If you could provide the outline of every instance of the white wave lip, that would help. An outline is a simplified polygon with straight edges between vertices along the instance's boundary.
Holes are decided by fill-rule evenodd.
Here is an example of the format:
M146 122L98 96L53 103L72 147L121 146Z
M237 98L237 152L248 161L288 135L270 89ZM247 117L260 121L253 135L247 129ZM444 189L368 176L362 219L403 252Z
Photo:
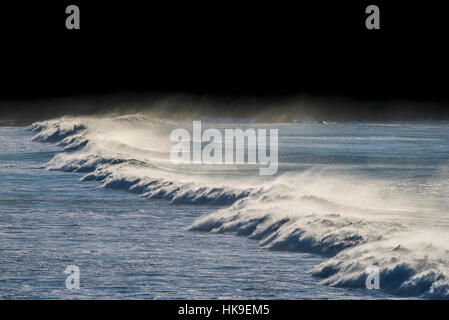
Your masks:
M47 165L48 170L60 170L86 173L81 180L96 180L101 182L100 187L124 189L152 199L161 199L177 203L217 205L228 206L199 219L188 229L196 231L216 233L229 233L253 238L268 249L309 252L327 256L326 260L310 271L313 276L321 277L324 285L360 288L365 287L366 267L373 265L379 266L381 289L400 296L415 296L434 299L449 299L449 235L445 226L436 227L427 221L447 221L444 212L435 208L420 207L406 195L397 193L391 184L376 180L360 180L343 175L331 175L313 171L300 174L289 171L276 178L260 180L255 176L219 174L209 175L169 164L169 153L168 136L173 124L141 115L117 117L91 118L66 118L36 123L30 127L38 141L56 143L64 148L64 152L58 153Z

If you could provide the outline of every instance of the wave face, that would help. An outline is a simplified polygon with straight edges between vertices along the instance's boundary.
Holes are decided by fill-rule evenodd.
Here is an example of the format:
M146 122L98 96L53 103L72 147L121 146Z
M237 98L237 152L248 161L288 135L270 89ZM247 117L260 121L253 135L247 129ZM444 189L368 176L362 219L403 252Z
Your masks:
M323 255L328 258L309 272L322 279L322 284L363 289L368 275L366 268L373 265L379 267L381 289L392 294L437 299L449 299L449 222L447 211L446 191L448 187L443 152L448 145L448 123L329 123L325 125L312 123L279 124L280 150L280 173L274 177L259 177L253 167L234 167L173 165L169 161L169 135L173 128L188 127L188 123L156 119L143 115L95 118L64 118L34 123L29 129L35 133L34 139L38 141L56 143L64 149L47 164L47 169L84 173L83 181L100 181L100 188L123 189L151 199L160 199L174 203L224 206L212 213L199 218L189 229L195 231L215 233L228 233L252 238L268 249L307 252ZM249 126L254 124L216 123L210 125L223 128Z

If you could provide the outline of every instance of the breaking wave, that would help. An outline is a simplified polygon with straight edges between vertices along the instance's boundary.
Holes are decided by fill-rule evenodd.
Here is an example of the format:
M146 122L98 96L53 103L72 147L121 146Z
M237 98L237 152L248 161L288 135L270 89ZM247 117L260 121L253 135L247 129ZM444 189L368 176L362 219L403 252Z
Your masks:
M214 212L199 218L188 228L194 231L216 233L228 233L255 239L266 249L305 252L323 255L327 259L309 272L320 279L323 284L343 287L364 288L369 266L379 267L381 289L392 294L435 299L449 299L449 223L442 208L420 206L414 198L400 190L399 183L370 179L353 178L321 170L310 170L303 172L287 172L269 180L249 173L229 174L233 170L209 167L201 169L173 165L167 161L169 149L168 138L170 130L180 124L139 115L106 118L65 118L34 123L29 129L35 133L34 140L55 143L64 148L47 165L47 169L84 173L83 181L100 181L100 188L123 189L151 199L161 199L177 204L202 204L223 206Z

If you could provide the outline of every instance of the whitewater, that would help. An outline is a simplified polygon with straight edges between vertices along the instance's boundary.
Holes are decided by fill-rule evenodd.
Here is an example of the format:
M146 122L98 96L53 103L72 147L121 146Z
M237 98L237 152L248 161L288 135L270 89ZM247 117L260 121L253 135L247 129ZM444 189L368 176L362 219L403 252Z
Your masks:
M71 172L78 174L83 187L91 189L92 195L120 190L114 197L135 197L165 208L153 223L164 220L164 211L168 221L163 222L191 235L211 242L229 238L226 248L244 257L249 255L248 246L255 245L259 261L261 269L269 269L270 277L289 278L273 295L262 296L255 288L242 292L237 284L222 295L205 291L197 295L193 293L180 297L287 298L412 298L449 299L449 227L448 176L449 122L439 121L395 122L334 122L296 121L292 123L260 123L247 120L208 118L201 119L205 128L275 128L279 130L279 170L275 176L260 176L256 165L174 164L170 162L170 132L176 128L191 128L191 120L158 119L147 114L128 115L93 117L66 117L33 123L23 135L30 135L29 143L52 147L49 161L37 163L35 169L46 173ZM380 269L380 290L365 289L366 268L374 265ZM294 279L308 279L309 283L298 296ZM187 225L178 225L176 214L193 214ZM223 270L208 273L210 277L218 279ZM250 280L251 275L239 275ZM156 250L165 251L163 245Z

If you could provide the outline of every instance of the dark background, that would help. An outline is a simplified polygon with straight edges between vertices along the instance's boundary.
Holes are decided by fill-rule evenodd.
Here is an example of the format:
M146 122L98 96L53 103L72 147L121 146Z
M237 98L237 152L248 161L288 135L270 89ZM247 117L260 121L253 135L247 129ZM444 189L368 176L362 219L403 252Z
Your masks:
M116 93L181 93L232 96L272 97L303 94L322 97L345 97L358 100L379 101L402 100L438 104L428 115L442 118L449 117L445 105L449 98L447 87L448 63L447 39L449 30L446 9L440 1L314 1L135 1L60 0L56 1L18 1L2 4L0 8L0 39L1 73L0 101L32 101L49 98ZM78 4L81 12L81 30L67 30L65 26L65 7L70 4ZM381 30L365 30L365 7L374 3L380 7Z

